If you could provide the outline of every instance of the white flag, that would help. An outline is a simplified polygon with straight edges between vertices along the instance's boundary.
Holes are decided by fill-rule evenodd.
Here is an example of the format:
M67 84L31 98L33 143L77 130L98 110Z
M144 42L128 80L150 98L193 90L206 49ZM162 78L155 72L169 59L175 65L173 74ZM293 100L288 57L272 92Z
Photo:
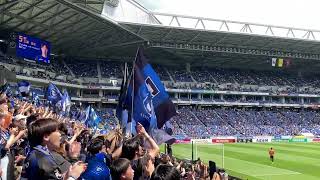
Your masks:
M277 59L278 58L272 58L272 66L275 67Z

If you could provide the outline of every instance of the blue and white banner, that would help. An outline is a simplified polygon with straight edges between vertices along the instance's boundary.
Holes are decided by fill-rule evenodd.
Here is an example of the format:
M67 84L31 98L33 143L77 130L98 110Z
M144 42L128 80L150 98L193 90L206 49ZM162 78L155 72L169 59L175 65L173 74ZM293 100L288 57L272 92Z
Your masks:
M18 82L18 88L20 93L25 93L25 94L29 93L30 89L30 83L27 81L22 81Z

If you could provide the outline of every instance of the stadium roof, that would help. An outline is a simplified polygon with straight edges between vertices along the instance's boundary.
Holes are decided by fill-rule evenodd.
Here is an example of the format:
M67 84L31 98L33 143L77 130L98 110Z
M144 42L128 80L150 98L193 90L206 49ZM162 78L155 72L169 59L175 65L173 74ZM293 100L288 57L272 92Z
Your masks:
M304 62L301 60L320 60L320 31L241 22L228 21L215 19L151 12L133 0L106 1L102 0L15 0L11 1L5 0L0 0L0 29L8 29L21 32L45 39L53 44L53 53L64 54L70 56L101 58L130 58L134 57L136 46L148 41L148 53L156 61L167 63L186 61L195 63L200 61L210 63L215 66L223 65L238 66L264 66L266 58L274 57L291 58L298 62ZM117 3L111 7L110 2ZM314 65L313 68L319 68L320 66Z
M21 0L0 0L0 29L9 29L15 31L23 32L27 34L42 38L52 43L53 47L53 52L61 54L81 56L86 56L92 53L92 57L107 56L110 51L104 51L101 53L92 52L92 50L102 46L106 49L110 46L115 46L119 44L125 43L129 44L144 41L139 36L125 30L122 27L112 20L101 16L104 0Z

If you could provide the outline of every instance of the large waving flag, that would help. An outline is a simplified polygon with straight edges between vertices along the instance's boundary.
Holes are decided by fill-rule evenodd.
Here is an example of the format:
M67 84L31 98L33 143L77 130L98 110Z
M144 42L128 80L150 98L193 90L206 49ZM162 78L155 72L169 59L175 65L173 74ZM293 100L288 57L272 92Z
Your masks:
M19 91L23 97L27 96L28 92L29 94L30 88L30 83L27 81L21 81L19 82L18 83L18 87Z
M48 101L52 104L50 105L56 105L60 100L61 102L62 96L62 95L60 91L54 84L50 83L47 89L47 97Z
M126 102L128 102L129 117L131 117L133 121L139 122L141 124L150 132L156 129L161 129L165 123L173 117L176 113L175 107L166 91L158 76L151 66L148 62L148 59L144 56L143 49L139 48L134 67L133 77L130 82L128 89ZM133 108L132 105L132 98L133 100Z
M9 84L5 83L7 84L3 84L5 85L1 86L0 91L1 93L5 93L7 97L9 97L13 96L13 94Z

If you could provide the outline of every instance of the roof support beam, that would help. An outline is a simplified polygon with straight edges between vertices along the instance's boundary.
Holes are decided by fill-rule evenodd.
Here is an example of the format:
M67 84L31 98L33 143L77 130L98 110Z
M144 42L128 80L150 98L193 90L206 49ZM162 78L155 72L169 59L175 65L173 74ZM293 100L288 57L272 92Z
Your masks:
M51 37L57 34L70 33L74 32L73 31L73 28L78 25L79 22L75 22L75 24L71 26L65 26L64 28L60 29L59 33L58 31L57 31L53 33L49 36L47 37ZM91 21L88 21L90 22L86 24L79 27L79 29L88 29L92 28L90 26L95 23ZM81 19L81 21L84 20L88 19L85 17ZM70 28L72 29L67 31L65 30L70 29Z
M103 17L99 14L88 10L73 3L68 0L55 0L69 7L90 17L96 21L98 22L107 24L109 27L110 25L111 24L118 27L119 28L126 31L135 36L146 41L148 41L147 39L126 28L118 23L108 18L103 16Z
M54 4L45 9L32 16L29 17L29 20L32 20L45 12L46 12L50 9L57 5L58 4ZM12 29L16 29L17 28L23 24L27 22L23 22L13 27ZM30 32L35 26L32 26L26 30L26 32Z
M55 30L54 26L55 27L62 22L66 21L71 18L75 16L76 15L78 14L76 13L74 14L73 14L70 16L66 18L64 18L64 19L49 26L47 27L49 28L42 30L44 31L42 31L37 34L41 34L46 31L50 30L50 31ZM42 22L44 22L50 19L54 18L60 14L62 12L66 10L65 8L64 10L62 10L53 16L49 18L44 21ZM61 33L61 30L57 31L55 31L55 35L57 33ZM48 35L46 36L44 37L46 38L51 37Z
M2 12L7 10L8 9L9 9L17 4L21 1L23 0L11 0L13 1L8 1L4 3L0 4L0 7ZM5 7L6 6L8 7Z
M35 6L41 3L42 2L44 1L42 0L38 0L34 2L27 7L25 8L17 14L11 13L9 13L13 15L9 15L12 17L10 18L4 22L3 21L0 25L2 24L6 24L7 23L13 19L17 17L15 16L17 16L25 12L26 12ZM6 14L6 12L11 8L5 8L7 9L1 11L3 12L0 12ZM15 5L14 3L13 7Z

